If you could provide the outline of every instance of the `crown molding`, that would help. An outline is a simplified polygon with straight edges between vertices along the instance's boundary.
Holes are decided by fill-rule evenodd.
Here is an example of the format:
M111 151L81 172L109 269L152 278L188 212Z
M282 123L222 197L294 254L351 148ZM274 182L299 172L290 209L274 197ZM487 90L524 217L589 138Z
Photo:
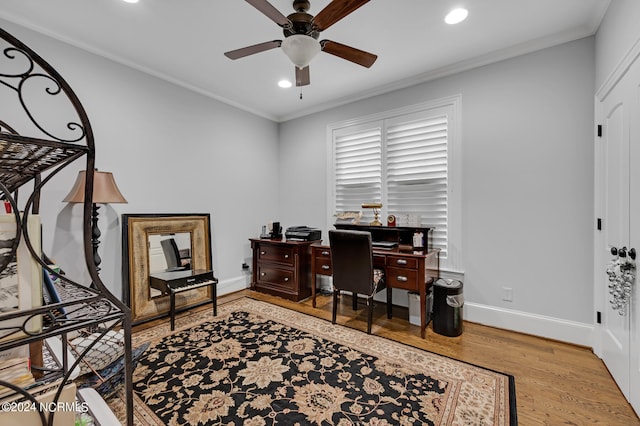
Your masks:
M229 99L174 77L149 68L122 57L88 45L80 41L66 37L56 32L51 31L7 13L0 11L0 17L10 22L88 52L184 88L238 109L263 118L279 123L288 121L324 111L351 103L421 84L501 61L579 39L591 36L597 31L611 0L602 2L598 11L594 13L591 20L583 26L547 37L540 38L463 61L447 66L427 71L412 77L400 80L352 95L340 98L305 109L298 110L291 114L277 115L253 108L241 103Z
M614 69L596 93L596 99L601 102L602 102L613 89L640 56L640 38L639 38Z
M295 113L278 117L278 122L284 122L373 97L421 84L509 59L594 35L602 18L573 30L560 33L547 37L540 38L482 55L447 66L436 69L405 79L362 92L354 96L345 97L310 108L297 111Z
M33 24L11 15L0 11L0 18L15 25L20 26L58 41L72 46L84 51L112 61L127 67L152 76L215 100L230 106L272 121L278 122L278 117L260 110L255 109L203 89L167 74L159 72L130 60L103 50L99 49L77 40L65 36L37 25Z

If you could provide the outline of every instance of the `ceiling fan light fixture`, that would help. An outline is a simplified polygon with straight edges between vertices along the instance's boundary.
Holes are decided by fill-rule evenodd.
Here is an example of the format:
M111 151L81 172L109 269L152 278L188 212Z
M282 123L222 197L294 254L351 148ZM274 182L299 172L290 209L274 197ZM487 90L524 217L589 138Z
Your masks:
M468 10L463 8L456 8L458 9L454 9L447 14L445 18L445 22L450 25L457 24L463 21L467 18L468 14Z
M295 34L286 38L282 41L281 48L295 66L302 69L309 65L310 61L321 51L321 46L318 40L306 35L300 34Z

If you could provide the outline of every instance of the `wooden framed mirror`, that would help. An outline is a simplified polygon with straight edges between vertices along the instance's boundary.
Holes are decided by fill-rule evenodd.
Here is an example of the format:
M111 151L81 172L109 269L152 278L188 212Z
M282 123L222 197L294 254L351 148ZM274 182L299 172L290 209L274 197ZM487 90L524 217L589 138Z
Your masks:
M210 214L123 214L123 257L122 261L123 277L123 299L131 309L133 325L165 315L171 310L169 296L160 294L149 286L149 274L165 270L193 269L212 270ZM190 307L212 302L211 286L207 286L176 294L176 308Z

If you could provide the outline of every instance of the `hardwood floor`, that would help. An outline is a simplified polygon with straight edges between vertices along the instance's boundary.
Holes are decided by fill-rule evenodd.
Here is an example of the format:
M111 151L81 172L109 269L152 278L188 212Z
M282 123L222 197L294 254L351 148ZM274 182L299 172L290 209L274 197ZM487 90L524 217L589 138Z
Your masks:
M426 339L419 338L419 327L407 322L408 312L406 308L394 307L394 319L387 320L384 304L378 303L375 310L372 333L390 339L487 368L513 375L515 380L518 421L520 425L554 425L640 425L640 420L626 401L601 360L592 353L591 349L528 335L502 330L465 321L463 335L453 338L435 334L429 325ZM266 301L331 321L331 296L317 295L317 308L312 308L311 301L293 302L269 295L248 290L219 297L219 304L245 296ZM366 316L364 308L353 313L350 296L341 296L337 323L366 332ZM140 324L134 331L148 326ZM198 309L210 309L209 305Z

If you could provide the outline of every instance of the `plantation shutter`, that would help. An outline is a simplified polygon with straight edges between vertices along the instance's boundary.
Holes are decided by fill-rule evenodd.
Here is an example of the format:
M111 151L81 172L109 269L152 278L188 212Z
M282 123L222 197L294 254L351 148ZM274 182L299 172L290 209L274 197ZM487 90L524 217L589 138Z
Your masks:
M346 121L329 126L328 141L331 154L328 186L332 189L327 200L330 214L352 211L363 212L360 224L369 224L373 219L373 210L361 208L362 203L380 202L383 206L380 211L380 219L386 225L386 215L393 214L397 219L397 226L410 226L433 227L431 242L432 247L440 250L440 268L457 273L462 271L461 240L461 170L460 119L461 103L460 95L412 106L400 108Z
M386 202L387 212L398 217L401 225L406 214L418 215L420 225L435 226L433 234L433 247L441 249L441 257L447 258L447 249L448 161L447 155L448 127L447 115L442 111L431 111L407 115L387 120L386 131L386 187L387 197Z
M358 211L363 210L361 206L363 202L381 202L382 174L382 163L381 130L379 126L357 126L352 128L342 129L334 134L334 167L335 189L335 212ZM362 221L367 223L373 220L372 211L364 210Z

